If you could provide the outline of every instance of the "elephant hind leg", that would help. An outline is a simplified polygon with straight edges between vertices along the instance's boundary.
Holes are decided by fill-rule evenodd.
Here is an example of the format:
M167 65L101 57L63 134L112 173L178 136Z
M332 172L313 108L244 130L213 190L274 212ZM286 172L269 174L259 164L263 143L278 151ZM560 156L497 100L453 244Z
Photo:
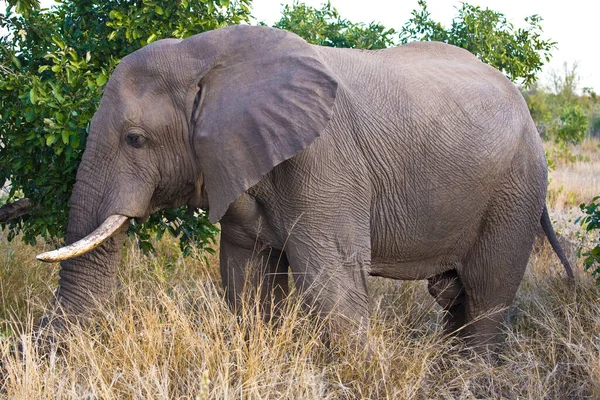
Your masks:
M499 196L499 200L489 208L483 224L480 229L480 235L464 261L457 269L458 276L464 287L464 299L465 327L461 333L475 349L481 348L493 350L500 342L503 323L507 310L514 298L525 271L535 236L539 218L537 210L541 211L540 200L530 194L522 193L518 194Z
M447 334L455 334L465 323L465 310L464 303L465 299L464 292L464 287L456 271L457 270L450 270L434 276L428 279L428 291L444 309L446 312L445 317L445 330Z

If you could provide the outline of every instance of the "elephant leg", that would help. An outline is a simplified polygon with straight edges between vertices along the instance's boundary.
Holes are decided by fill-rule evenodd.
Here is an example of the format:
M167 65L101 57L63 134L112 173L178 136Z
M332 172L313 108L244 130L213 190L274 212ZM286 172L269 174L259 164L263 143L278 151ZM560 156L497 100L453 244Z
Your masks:
M285 253L280 251L271 250L270 254L267 261L268 265L265 272L260 292L261 294L261 301L263 305L264 315L266 320L270 320L274 317L277 318L280 316L283 303L289 293L288 274L288 268L289 264Z
M222 237L220 247L220 265L221 275L228 303L234 312L241 312L241 301L248 296L259 295L261 311L267 321L278 314L282 302L289 292L288 283L288 264L285 253L269 248L258 250L236 246L226 238Z
M504 317L514 298L524 273L533 244L539 216L534 210L542 208L535 198L524 196L515 197L506 195L502 199L502 203L490 207L479 237L464 261L457 269L458 276L464 287L465 326L461 333L475 349L481 348L492 350L501 342L501 334Z
M464 287L455 270L450 270L432 277L428 279L428 291L445 310L445 332L448 334L454 334L465 325L465 304Z
M364 346L368 324L368 310L367 273L370 260L370 252L366 248L362 249L352 246L343 250L344 246L339 244L329 243L323 238L312 237L310 241L295 237L288 245L286 249L296 287L299 291L308 310L327 322L328 332L332 341L339 344L339 337L346 337L351 345ZM320 244L318 248L306 244L313 242Z

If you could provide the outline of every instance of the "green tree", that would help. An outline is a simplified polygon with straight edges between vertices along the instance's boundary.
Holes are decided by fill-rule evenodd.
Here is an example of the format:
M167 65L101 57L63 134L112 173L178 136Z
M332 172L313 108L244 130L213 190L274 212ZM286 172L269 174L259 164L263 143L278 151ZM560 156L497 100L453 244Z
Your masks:
M98 105L103 86L122 57L148 43L164 37L184 37L204 31L249 20L250 0L183 0L168 2L153 0L124 1L114 0L95 2L88 0L64 0L50 10L42 10L32 7L20 15L10 3L0 18L0 26L5 32L0 38L0 182L10 183L9 202L21 197L29 198L36 207L31 209L28 215L11 220L8 224L11 238L21 231L26 242L34 243L38 235L47 238L61 238L65 230L68 213L68 201L75 179L75 174L86 140L89 123ZM166 211L153 217L145 226L136 228L146 248L149 229L158 230L159 235L166 231L184 235L182 244L186 250L190 241L197 240L201 243L215 235L215 228L204 219L187 217L184 209Z
M527 87L535 82L537 73L541 71L542 67L551 57L551 51L556 43L549 40L542 39L542 18L538 15L533 15L526 18L527 27L516 29L502 13L485 8L464 3L458 10L458 15L453 19L451 27L447 28L432 19L425 0L419 0L420 9L414 10L411 19L401 28L400 39L401 43L421 40L446 42L468 50L485 62L493 66L506 74L508 78L515 82L522 82Z
M354 23L346 19L341 18L337 10L328 2L319 9L312 7L300 2L295 2L291 5L285 5L282 11L282 17L273 27L283 29L296 33L310 43L324 46L348 48L375 49L380 49L388 47L394 44L393 36L397 32L393 29L387 29L382 25L372 22L368 25L361 23Z

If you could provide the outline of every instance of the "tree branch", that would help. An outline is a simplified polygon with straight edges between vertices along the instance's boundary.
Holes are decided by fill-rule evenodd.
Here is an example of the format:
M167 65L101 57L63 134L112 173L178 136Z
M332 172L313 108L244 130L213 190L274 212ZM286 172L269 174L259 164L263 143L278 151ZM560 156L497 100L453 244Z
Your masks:
M30 199L26 198L22 198L12 203L6 204L0 208L0 223L5 223L12 219L28 214L35 206Z

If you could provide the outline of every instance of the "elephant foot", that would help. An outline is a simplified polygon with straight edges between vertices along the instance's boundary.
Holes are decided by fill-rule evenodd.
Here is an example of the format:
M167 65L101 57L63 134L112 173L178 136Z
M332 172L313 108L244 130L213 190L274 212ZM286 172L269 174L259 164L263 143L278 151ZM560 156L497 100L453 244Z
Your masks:
M353 357L359 356L366 360L372 359L372 350L368 335L369 323L362 321L353 321L341 316L330 315L325 317L325 322L320 333L320 340L328 352L330 357L338 359L342 353ZM316 318L321 319L324 317L317 317Z
M464 339L470 351L476 355L486 357L489 361L493 361L493 355L497 353L500 347L504 342L503 337L503 324L505 313L503 309L489 311L484 315L472 318L465 326L461 335Z
M502 342L501 322L495 319L491 320L484 318L468 321L466 306L464 298L455 303L450 307L445 309L444 324L444 331L446 335L459 338L466 347L460 352L467 358L483 358L493 366L498 362L497 353Z
M68 337L74 325L79 323L78 318L69 318L61 307L55 305L52 309L48 311L41 317L39 322L33 329L31 341L27 342L20 341L18 345L19 353L24 357L28 355L35 354L42 358L51 354L62 353L66 351L68 347Z
M502 336L502 323L504 313L498 311L483 317L473 318L469 319L467 310L465 298L461 296L453 302L451 306L444 309L446 313L444 317L444 332L449 336L457 336L465 343L467 352L476 355L489 357L497 351L500 344L503 343Z

